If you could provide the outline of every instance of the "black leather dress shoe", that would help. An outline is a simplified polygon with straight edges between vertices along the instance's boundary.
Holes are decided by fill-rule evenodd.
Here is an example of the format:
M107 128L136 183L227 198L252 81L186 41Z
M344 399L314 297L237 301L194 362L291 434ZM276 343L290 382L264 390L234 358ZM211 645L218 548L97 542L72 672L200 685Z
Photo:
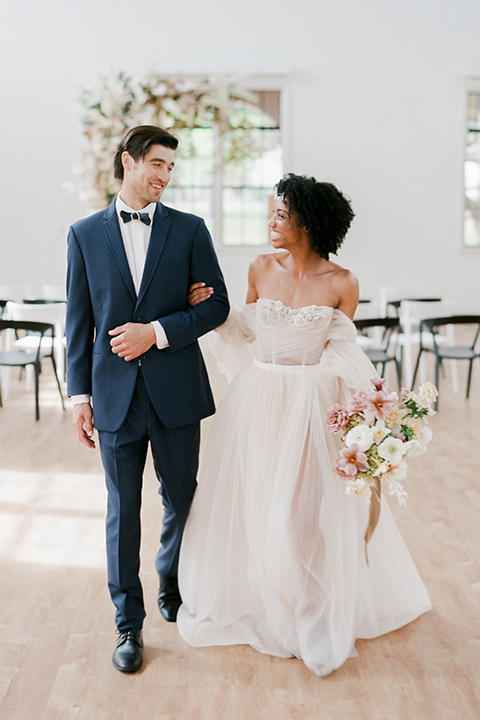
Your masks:
M143 658L143 650L142 631L135 628L129 628L121 631L117 631L119 635L114 653L112 658L115 668L122 672L131 673L136 672L142 666Z
M177 617L178 610L182 602L178 587L178 582L177 577L168 577L164 578L160 577L160 586L158 594L158 605L161 615L169 622L175 622Z

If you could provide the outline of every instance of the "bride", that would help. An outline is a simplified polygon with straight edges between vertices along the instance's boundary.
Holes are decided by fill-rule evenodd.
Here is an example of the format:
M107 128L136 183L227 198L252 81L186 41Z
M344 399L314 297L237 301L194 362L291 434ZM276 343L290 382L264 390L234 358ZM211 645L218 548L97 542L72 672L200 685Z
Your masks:
M198 486L185 530L180 558L179 583L183 601L177 619L180 635L192 646L248 644L258 651L285 658L298 657L319 676L330 673L355 654L355 639L375 637L399 628L430 609L431 602L385 501L382 505L380 519L369 545L369 565L365 558L363 537L368 520L368 507L364 499L346 495L344 483L333 471L339 443L326 426L326 412L334 403L345 403L356 390L367 389L376 372L356 342L356 331L352 322L358 301L358 282L354 275L329 259L340 247L354 217L349 200L332 185L290 173L278 183L273 214L269 222L271 245L280 252L259 256L250 266L246 305L235 309L215 336L217 360L232 380L215 417L201 457ZM191 289L191 304L207 300L213 290L197 282Z

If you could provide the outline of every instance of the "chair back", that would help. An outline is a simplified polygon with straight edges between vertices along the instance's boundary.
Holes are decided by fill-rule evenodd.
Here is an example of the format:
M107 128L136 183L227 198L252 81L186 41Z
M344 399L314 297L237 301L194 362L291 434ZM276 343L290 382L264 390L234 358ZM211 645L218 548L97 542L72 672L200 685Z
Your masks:
M442 328L454 327L464 325L477 325L471 345L467 346L474 350L480 334L480 315L464 314L466 315L450 315L423 319L420 324L420 347L423 348L423 335L428 332L431 337L433 342L435 352L438 352L438 337Z
M398 332L400 325L399 317L378 317L376 318L359 318L354 320L354 323L358 332L365 335L369 329L380 330L380 336L377 335L377 345L386 353L391 340L394 333Z
M8 302L5 309L5 317L17 320L23 320L45 322L54 324L55 330L54 344L56 359L56 364L61 377L65 377L65 350L64 346L65 330L66 302L57 302L36 304L26 303L18 303ZM26 350L28 343L28 339L23 339L16 344ZM48 346L47 350L49 355L50 348Z
M16 333L19 331L23 331L30 334L34 334L38 335L38 342L36 345L35 362L38 362L44 336L51 335L52 349L53 354L53 347L55 331L54 325L55 324L35 321L4 319L0 319L0 332L11 330ZM5 349L5 354L8 354L9 350Z

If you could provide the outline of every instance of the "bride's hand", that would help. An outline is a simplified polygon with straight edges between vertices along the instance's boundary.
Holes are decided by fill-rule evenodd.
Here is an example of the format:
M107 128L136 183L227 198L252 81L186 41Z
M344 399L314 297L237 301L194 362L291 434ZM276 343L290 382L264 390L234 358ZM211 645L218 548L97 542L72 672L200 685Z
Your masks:
M199 304L210 298L214 291L212 287L206 287L205 282L193 283L189 289L188 296L188 302L190 306L194 306Z

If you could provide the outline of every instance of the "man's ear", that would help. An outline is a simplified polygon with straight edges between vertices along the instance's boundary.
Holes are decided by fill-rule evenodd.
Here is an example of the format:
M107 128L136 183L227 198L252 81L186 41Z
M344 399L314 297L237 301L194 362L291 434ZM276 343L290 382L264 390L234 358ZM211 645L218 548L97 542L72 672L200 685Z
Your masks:
M121 156L122 164L124 170L131 170L133 166L134 162L134 160L130 154L129 155L128 151L124 151Z

